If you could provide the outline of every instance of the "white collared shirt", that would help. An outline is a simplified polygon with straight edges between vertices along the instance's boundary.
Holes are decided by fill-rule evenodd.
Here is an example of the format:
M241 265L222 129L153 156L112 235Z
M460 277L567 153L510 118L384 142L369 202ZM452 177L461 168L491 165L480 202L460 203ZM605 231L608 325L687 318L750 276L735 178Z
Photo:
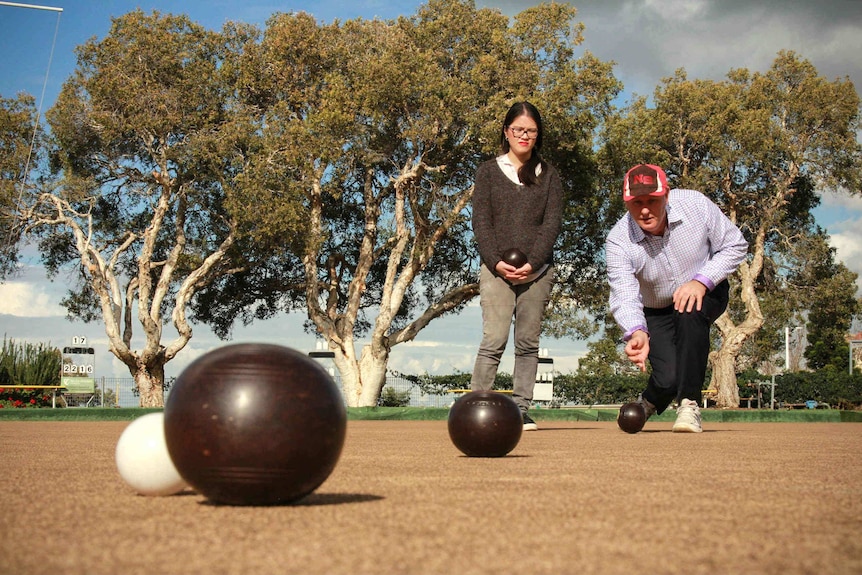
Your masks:
M518 174L518 169L512 162L508 155L509 154L502 154L496 158L498 164L502 172L513 182L520 186L524 185L520 181ZM541 173L541 164L538 164L536 168L536 174L538 177Z
M672 188L669 193L667 208L667 225L663 236L647 235L627 213L615 225L607 236L605 251L610 294L609 302L610 308L626 339L637 329L647 330L643 307L662 309L673 304L673 294L678 287L690 280L698 280L710 290L734 272L747 255L748 244L740 230L721 212L720 208L699 191Z

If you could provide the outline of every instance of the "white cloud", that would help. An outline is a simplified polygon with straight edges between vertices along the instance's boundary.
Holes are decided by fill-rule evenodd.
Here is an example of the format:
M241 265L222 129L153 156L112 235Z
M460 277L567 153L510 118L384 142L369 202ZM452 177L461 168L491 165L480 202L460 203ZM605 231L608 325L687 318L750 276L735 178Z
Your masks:
M835 208L844 211L853 211L862 213L862 196L845 194L840 194L828 192L821 195L822 205L823 208Z
M64 317L66 313L65 309L59 305L57 295L48 293L44 288L35 284L23 282L8 282L0 285L0 313L18 317Z
M838 256L849 268L855 263L856 271L862 275L862 232L857 229L853 232L841 233L835 234L831 236L831 245L836 248Z
M601 59L616 61L615 75L624 82L627 93L650 95L662 79L672 75L677 68L686 68L689 78L722 80L732 68L745 68L764 73L771 65L780 50L792 50L815 65L819 73L828 79L849 76L858 86L862 85L862 3L843 0L824 0L816 3L800 0L637 0L572 0L578 11L576 18L586 25L584 47ZM513 15L536 3L519 0L486 0L478 4L501 9L506 14Z
M830 234L830 243L836 250L836 256L846 266L862 278L862 219L858 219L856 223L855 227L849 228L841 232ZM862 283L857 279L857 285L862 292Z
M709 6L707 0L644 0L644 6L655 13L659 18L682 22L687 22L703 14Z
M862 278L862 197L844 194L826 193L821 196L822 200L821 206L815 210L815 219L828 231L830 238L830 243L836 250L836 258ZM862 281L857 280L860 294L862 292Z

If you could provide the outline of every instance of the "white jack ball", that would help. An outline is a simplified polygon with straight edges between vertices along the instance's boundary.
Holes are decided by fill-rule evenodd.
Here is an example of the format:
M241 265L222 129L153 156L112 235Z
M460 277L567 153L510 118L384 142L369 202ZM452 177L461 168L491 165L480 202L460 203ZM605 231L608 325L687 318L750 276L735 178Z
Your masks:
M164 431L164 412L153 412L137 418L128 425L119 438L116 449L116 462L119 473L123 480L139 494L149 496L162 496L175 494L183 490L187 485L179 474L168 453Z

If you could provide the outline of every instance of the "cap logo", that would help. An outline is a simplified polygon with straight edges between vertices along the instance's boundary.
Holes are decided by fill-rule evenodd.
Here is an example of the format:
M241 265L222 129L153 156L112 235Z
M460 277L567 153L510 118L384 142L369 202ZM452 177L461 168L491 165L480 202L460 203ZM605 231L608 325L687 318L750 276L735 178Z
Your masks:
M649 175L645 174L634 174L632 177L631 185L636 185L653 186L657 185L655 178Z

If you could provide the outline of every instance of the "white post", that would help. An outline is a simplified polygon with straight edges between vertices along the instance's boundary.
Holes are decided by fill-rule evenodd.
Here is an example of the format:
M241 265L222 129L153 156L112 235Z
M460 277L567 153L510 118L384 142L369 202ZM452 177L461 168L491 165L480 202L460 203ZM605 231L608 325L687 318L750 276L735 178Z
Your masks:
M789 342L789 338L790 330L789 326L785 326L785 371L790 371L790 361Z
M770 408L771 409L775 409L775 397L774 399L775 391L775 374L772 375L771 387Z

